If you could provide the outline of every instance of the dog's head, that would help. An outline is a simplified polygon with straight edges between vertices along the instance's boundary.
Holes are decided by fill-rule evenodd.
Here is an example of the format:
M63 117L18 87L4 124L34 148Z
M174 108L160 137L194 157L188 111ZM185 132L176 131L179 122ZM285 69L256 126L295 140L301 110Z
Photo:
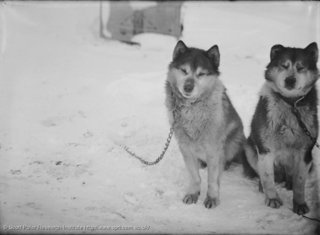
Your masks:
M271 86L274 91L279 93L283 96L289 98L294 98L306 95L314 85L317 80L319 76L317 67L318 55L318 49L317 44L314 42L303 49L301 48L295 48L285 47L281 45L274 45L271 49L270 57L271 59L270 63L267 65L267 69L265 75L266 80L270 82Z
M185 45L182 41L179 41L174 49L173 55L173 59L169 66L168 81L172 87L176 88L179 93L185 98L191 100L196 100L211 91L219 74L219 70L218 69L220 60L220 56L218 46L215 45L208 50L207 51L195 48L190 48Z

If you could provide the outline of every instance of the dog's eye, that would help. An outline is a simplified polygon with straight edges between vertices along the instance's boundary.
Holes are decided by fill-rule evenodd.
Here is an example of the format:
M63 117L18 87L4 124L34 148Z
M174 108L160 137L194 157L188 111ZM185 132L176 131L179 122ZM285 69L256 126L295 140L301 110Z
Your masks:
M298 72L303 72L305 69L305 67L303 66L297 66L296 68Z
M180 72L181 70L183 74L186 75L187 75L187 73L186 69L182 68L180 68Z
M284 69L288 69L289 67L289 65L287 64L281 64L281 67Z
M201 72L198 74L198 77L202 77L207 75L207 73Z

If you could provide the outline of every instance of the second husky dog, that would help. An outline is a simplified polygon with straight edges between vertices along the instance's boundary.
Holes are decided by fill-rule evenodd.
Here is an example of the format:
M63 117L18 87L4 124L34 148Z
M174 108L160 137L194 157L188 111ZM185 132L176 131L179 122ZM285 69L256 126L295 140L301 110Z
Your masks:
M251 133L248 139L248 148L246 148L246 154L248 161L259 176L266 198L265 202L269 207L276 208L281 206L282 202L276 191L274 180L280 182L285 180L287 189L293 189L293 211L298 214L303 214L308 213L309 209L305 201L305 182L311 165L312 157L311 152L316 142L318 136L317 91L315 85L319 75L317 67L318 53L317 43L312 43L305 48L294 48L278 45L272 46L270 55L271 60L267 67L265 74L266 81L260 93L260 98L253 117L251 125Z
M169 66L166 87L166 105L168 110L170 123L174 125L174 133L185 162L187 169L190 174L190 185L186 195L183 199L184 203L189 204L196 203L200 194L200 180L199 168L207 164L208 172L208 189L206 198L204 204L206 208L216 207L219 203L219 197L220 177L226 163L232 161L236 155L243 153L243 143L245 140L242 123L227 95L225 87L219 79L219 73L220 55L218 46L213 46L207 51L195 48L189 48L180 40L175 47L173 54L173 59Z

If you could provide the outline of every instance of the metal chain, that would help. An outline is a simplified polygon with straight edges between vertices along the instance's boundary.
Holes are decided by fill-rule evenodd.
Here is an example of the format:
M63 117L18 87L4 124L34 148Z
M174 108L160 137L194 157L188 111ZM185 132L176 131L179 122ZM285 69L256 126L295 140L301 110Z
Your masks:
M300 126L308 137L314 142L315 142L315 146L320 149L320 144L318 143L316 138L312 136L312 135L308 129L305 124L302 120L301 115L297 108L297 103L303 99L305 97L303 96L294 103L294 106L292 106L292 111L294 115L295 115Z
M303 216L306 220L307 219L318 222L319 224L320 222L320 220L315 218L307 217L309 216L302 215L302 218Z
M128 154L137 159L142 163L149 166L154 165L161 161L163 158L168 148L172 138L174 130L174 124L176 123L173 123L170 129L170 131L168 136L164 147L163 150L159 156L155 161L151 162L144 159L139 156L134 152L127 146L125 145L121 145L121 146Z

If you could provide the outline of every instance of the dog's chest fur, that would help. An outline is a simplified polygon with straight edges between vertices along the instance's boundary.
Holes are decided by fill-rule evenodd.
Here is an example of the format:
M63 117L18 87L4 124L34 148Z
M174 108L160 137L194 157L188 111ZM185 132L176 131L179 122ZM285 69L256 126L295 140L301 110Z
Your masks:
M312 142L305 132L299 124L297 118L292 111L292 107L284 101L278 99L273 96L267 96L268 104L267 106L268 112L267 116L268 124L265 130L265 135L268 145L273 145L272 147L276 149L282 149L283 147L298 148L306 147L307 145L311 145L311 141ZM315 122L314 118L316 117L315 111L311 107L307 105L303 105L297 107L299 113L300 113L302 121L303 121L310 132L312 136L317 137L317 126L315 126Z
M166 89L167 94L166 103L171 121L171 125L174 119L175 125L175 133L179 135L179 136L184 135L188 139L193 141L198 140L208 131L214 131L215 128L218 127L222 119L221 117L220 117L223 111L221 102L218 101L221 100L222 92L214 92L210 96L203 99L198 100L194 102L188 102L173 91L169 84L167 84Z
M211 108L206 102L200 102L196 104L183 107L179 110L175 112L175 120L177 124L177 129L182 129L185 134L190 138L194 140L198 139L200 136L200 134L204 132L206 128L210 128L209 126L213 125L212 121L212 117L214 117L214 105L211 104Z

